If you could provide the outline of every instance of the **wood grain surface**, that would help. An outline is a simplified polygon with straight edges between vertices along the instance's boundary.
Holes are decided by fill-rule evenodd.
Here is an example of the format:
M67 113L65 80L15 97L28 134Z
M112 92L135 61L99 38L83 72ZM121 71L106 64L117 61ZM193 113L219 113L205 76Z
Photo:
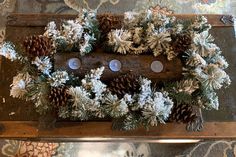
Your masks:
M154 57L153 55L123 55L111 53L106 53L100 49L96 49L96 51L92 53L82 57L78 57L78 53L65 53L61 54L61 53L55 55L54 60L55 70L66 70L74 73L74 74L83 78L86 73L88 73L91 69L95 69L99 67L104 66L105 68L104 72L102 76L102 80L110 80L122 74L126 74L130 71L134 73L138 76L143 76L152 80L156 82L160 81L175 80L182 78L182 64L180 60L176 58L171 61L168 61L165 56ZM109 62L114 59L119 60L122 66L120 71L116 72L111 71L109 67ZM76 70L72 70L68 65L68 61L72 58L79 58L81 62L81 67ZM159 61L163 64L164 68L160 73L156 73L151 70L151 63L154 61Z
M198 132L187 132L185 129L185 125L181 124L160 124L156 127L151 127L148 131L144 128L140 128L132 131L117 131L111 130L111 122L62 122L56 123L54 128L50 129L46 129L42 130L38 129L38 122L30 121L2 121L0 127L0 138L18 138L38 140L53 140L57 139L61 141L117 141L121 140L126 141L133 141L138 140L142 141L149 140L154 142L159 139L229 139L236 138L236 122L209 122L205 123L204 131Z

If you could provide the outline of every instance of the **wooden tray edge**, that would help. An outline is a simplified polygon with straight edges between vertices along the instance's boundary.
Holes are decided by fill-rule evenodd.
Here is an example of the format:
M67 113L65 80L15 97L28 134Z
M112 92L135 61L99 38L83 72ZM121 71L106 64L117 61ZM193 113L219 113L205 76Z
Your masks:
M174 124L170 123L166 124L160 124L159 126L150 128L148 131L144 128L140 128L132 131L115 131L111 129L111 122L58 122L55 124L55 128L47 129L38 129L38 122L34 121L0 121L0 138L26 139L49 140L59 139L63 140L68 140L72 139L78 141L94 141L119 140L123 139L127 141L131 140L147 140L168 139L231 139L236 138L236 122L206 122L204 125L204 129L200 132L186 132L184 124Z

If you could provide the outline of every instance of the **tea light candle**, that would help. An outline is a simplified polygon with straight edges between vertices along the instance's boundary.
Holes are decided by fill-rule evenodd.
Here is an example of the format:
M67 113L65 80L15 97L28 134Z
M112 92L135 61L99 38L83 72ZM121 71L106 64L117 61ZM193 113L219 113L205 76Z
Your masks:
M68 60L68 65L70 69L75 70L79 69L81 66L81 61L77 58L72 58Z
M120 71L121 67L122 66L120 61L115 59L113 61L112 59L109 63L109 68L112 70L110 71L116 72Z
M163 64L159 61L153 61L151 64L151 70L156 73L160 73L164 68Z

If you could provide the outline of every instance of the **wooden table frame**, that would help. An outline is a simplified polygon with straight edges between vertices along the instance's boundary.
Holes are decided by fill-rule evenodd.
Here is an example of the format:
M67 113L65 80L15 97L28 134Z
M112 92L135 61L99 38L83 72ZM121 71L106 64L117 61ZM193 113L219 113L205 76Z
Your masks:
M143 141L155 142L158 139L229 139L236 138L236 122L205 122L203 131L199 132L187 132L184 124L161 124L156 127L151 127L148 131L144 128L140 128L132 131L115 131L111 130L111 122L57 122L54 128L48 129L38 129L38 121L0 121L0 138L4 138L40 140L52 140L59 139L57 140L76 141L91 141L91 139L94 141ZM36 27L34 26L40 27L45 26L49 21L53 20L60 21L60 19L71 19L75 17L75 15L62 15L48 14L44 15L34 14L31 15L27 14L11 14L8 18L7 26L15 26L24 27L22 26ZM222 21L222 15L206 15L210 24L211 23L214 27L233 27L233 24L229 20L224 23ZM188 18L194 15L175 15L179 18ZM1 57L0 60L1 63Z
M57 139L73 141L92 141L88 139L91 138L97 141L112 141L110 140L120 141L129 139L129 141L144 141L142 140L154 141L160 139L236 139L236 122L205 122L204 129L200 132L187 132L184 124L173 124L175 123L167 124L161 124L156 127L151 127L148 131L144 128L140 128L132 131L117 131L111 130L111 122L59 122L55 124L55 128L47 129L38 129L38 122L28 121L2 121L0 124L0 138L28 139L45 140L52 140Z

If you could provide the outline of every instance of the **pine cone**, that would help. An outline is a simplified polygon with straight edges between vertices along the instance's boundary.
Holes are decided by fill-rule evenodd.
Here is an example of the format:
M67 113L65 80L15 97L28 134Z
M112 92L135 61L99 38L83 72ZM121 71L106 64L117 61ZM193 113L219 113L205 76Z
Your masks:
M138 82L138 77L130 73L129 73L125 75L122 75L116 78L109 83L109 90L113 93L111 94L115 94L120 98L121 98L126 94L133 94L138 92L140 88L139 81Z
M189 131L201 131L203 128L203 124L204 122L201 110L202 109L198 107L198 114L196 113L197 116L194 120L194 121L189 122L186 127L186 130Z
M175 53L179 54L183 53L190 48L192 42L192 38L190 34L191 33L187 33L188 32L184 33L181 33L177 35L172 35L173 46L174 52L177 52Z
M172 110L172 112L169 118L169 121L173 122L177 122L188 123L194 121L197 117L196 113L194 111L193 107L189 105L185 104L181 104L179 105L175 105Z
M49 99L53 104L54 105L56 105L53 107L57 108L61 106L65 106L67 101L68 101L70 97L68 93L67 92L67 88L65 87L52 87L50 92Z
M108 13L106 13L101 15L100 15L97 17L99 22L99 28L101 31L103 35L107 35L109 31L110 32L113 28L114 29L120 28L122 24L122 20L118 17Z
M24 46L27 53L32 57L41 56L45 56L50 55L50 54L53 50L53 43L51 39L47 37L41 35L35 36L37 35L32 35L34 36L27 37L24 42L23 45Z

